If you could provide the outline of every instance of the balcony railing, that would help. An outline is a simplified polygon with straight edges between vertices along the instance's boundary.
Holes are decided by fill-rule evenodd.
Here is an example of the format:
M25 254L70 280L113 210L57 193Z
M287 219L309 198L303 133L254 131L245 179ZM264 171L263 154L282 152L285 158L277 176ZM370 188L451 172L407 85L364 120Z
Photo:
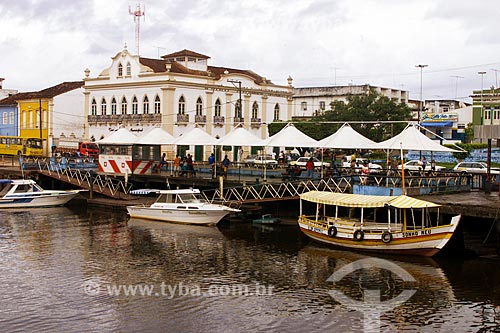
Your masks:
M119 123L157 123L161 122L161 114L119 114L115 115L88 115L88 122L94 124Z
M202 125L206 124L206 115L195 115L195 123Z
M233 120L234 124L244 123L244 118L242 117L234 117Z
M189 122L189 115L187 114L177 114L177 124L182 125L187 125Z
M223 116L214 116L213 118L213 122L214 126L222 127L223 126L225 121L225 117Z
M260 128L262 124L261 119L262 118L251 118L251 128Z

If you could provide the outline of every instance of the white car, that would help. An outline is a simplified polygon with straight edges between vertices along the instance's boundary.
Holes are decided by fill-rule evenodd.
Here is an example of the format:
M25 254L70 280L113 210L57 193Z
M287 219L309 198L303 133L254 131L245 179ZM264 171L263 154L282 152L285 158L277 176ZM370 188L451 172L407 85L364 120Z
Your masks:
M266 166L266 168L276 168L278 164L278 162L270 156L258 156L254 158L253 162L254 166L258 167L262 167Z
M295 165L305 169L306 165L306 164L310 157L299 157L297 160L293 161L290 162L290 165ZM315 168L318 168L322 166L325 167L330 167L330 163L328 162L323 162L318 159L314 157L313 156L313 161Z
M361 158L356 158L356 166L355 168L357 172L359 172L364 163L368 163L368 167L371 173L379 173L383 171L383 169L381 165L374 163L368 161L368 160ZM350 160L342 163L342 167L345 168L350 168L351 166Z
M419 160L411 160L405 163L404 164L404 168L405 170L416 171L421 171L422 167ZM431 171L431 166L429 162L427 162L425 167L425 171ZM445 169L445 167L436 165L435 167L435 171L437 171ZM398 164L398 169L401 170L403 166L399 165Z
M459 162L458 164L454 166L453 170L458 171L465 173L487 173L487 164L483 162ZM500 174L500 169L498 168L494 168L490 167L490 174Z

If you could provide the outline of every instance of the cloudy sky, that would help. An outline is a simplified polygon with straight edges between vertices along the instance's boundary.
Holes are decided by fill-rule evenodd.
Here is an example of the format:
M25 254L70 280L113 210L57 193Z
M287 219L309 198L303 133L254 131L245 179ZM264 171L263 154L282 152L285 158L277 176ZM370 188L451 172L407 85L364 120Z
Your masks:
M210 56L210 65L252 70L278 84L286 84L286 77L293 76L295 87L359 84L366 84L408 90L412 99L420 99L420 69L414 65L425 64L422 77L423 95L426 99L459 99L468 101L473 89L481 89L481 71L486 71L483 77L483 87L497 86L500 74L500 19L500 0L250 0L243 1L224 0L143 0L146 15L140 22L140 56L154 58L186 48ZM40 90L65 81L75 81L83 78L85 68L89 68L93 77L110 64L110 59L127 44L129 51L136 53L134 17L129 14L129 6L134 10L139 2L120 0L0 0L0 77L5 78L4 88L25 91Z

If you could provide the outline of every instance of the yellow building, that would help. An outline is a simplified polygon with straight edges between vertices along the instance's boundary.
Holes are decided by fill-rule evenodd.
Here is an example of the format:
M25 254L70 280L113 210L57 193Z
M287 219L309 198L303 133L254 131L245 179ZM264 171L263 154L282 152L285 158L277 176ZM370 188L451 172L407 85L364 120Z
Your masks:
M75 82L65 82L49 88L36 92L30 92L17 94L18 98L14 97L18 105L19 111L19 136L27 138L42 138L43 156L48 156L51 152L51 148L55 143L54 138L64 137L64 133L72 135L80 139L84 129L83 108L83 81L77 81Z

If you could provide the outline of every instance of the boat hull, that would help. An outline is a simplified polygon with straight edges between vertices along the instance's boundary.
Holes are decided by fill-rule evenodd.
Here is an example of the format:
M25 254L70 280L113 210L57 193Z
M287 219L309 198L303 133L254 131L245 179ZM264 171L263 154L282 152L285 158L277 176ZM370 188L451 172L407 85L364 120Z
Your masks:
M127 209L130 217L176 223L185 224L214 225L216 224L226 216L233 212L230 210L209 210L197 209L196 211L184 209L160 208L133 206L128 206Z
M452 219L452 224L437 227L420 229L414 231L398 232L392 233L392 240L386 243L382 240L381 233L372 234L367 232L362 240L358 240L354 239L354 234L349 232L339 232L334 236L329 236L327 230L316 228L303 221L299 221L300 228L303 233L314 240L319 242L344 248L363 251L369 251L396 254L404 254L431 257L438 253L447 243L452 236L461 216L457 216Z
M7 208L24 208L43 207L47 207L60 206L65 204L76 196L77 196L79 192L66 192L62 192L36 195L26 196L13 196L7 197L0 199L0 209Z

